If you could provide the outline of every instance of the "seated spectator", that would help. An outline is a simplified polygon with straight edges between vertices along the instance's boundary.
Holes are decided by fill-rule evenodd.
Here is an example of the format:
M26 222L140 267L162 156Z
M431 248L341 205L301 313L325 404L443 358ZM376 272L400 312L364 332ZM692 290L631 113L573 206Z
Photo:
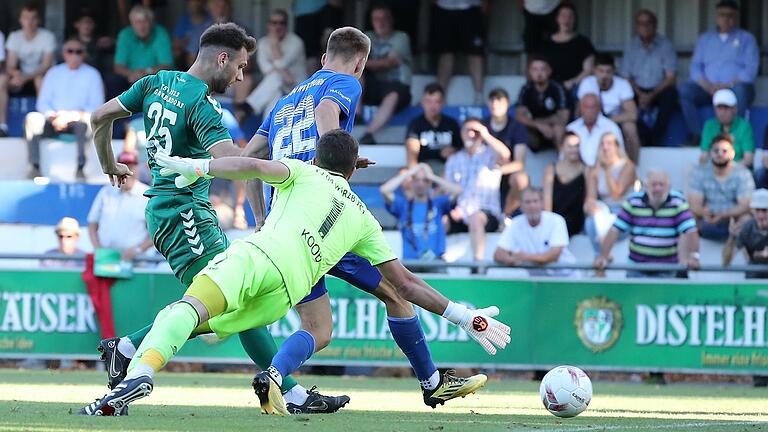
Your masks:
M543 209L543 193L541 189L530 187L522 192L522 214L512 218L511 222L506 226L501 235L493 256L494 261L507 266L516 266L522 264L531 264L544 266L551 263L558 263L571 264L577 261L568 248L569 240L566 223L562 216ZM568 275L574 272L569 269L549 270L528 270L531 275Z
M668 173L662 171L648 171L644 191L634 193L627 198L613 225L601 244L601 253L595 260L594 265L600 275L612 259L611 250L622 233L630 233L629 262L641 264L677 264L680 256L685 257L683 264L690 269L696 269L700 267L699 238L694 219L684 196L680 192L670 190ZM673 278L677 276L676 271L644 271L632 270L627 272L627 277L654 277ZM688 250L678 255L678 239L685 234L684 244Z
M172 68L173 62L171 38L163 27L154 23L154 13L150 8L140 5L135 5L129 13L130 26L121 30L118 35L114 63L115 78L111 78L107 85L108 98L114 97L144 76L156 73L160 70Z
M730 244L734 247L726 247L723 252L724 262L724 266L729 266L733 256L734 249L738 250L743 249L748 264L764 265L768 264L768 190L764 189L756 189L752 195L750 202L750 206L752 218L747 221L742 225L741 229L735 232L735 241ZM768 273L764 272L746 272L746 279L768 279Z
M442 113L444 105L444 90L438 83L427 84L424 90L421 103L423 114L411 120L407 128L405 144L407 153L407 166L412 167L421 162L427 162L436 173L441 174L448 157L463 148L460 129L457 121L453 118Z
M584 94L579 101L579 109L581 117L568 124L566 130L574 133L580 137L580 151L582 160L587 166L591 167L595 166L600 143L604 134L609 133L613 133L617 138L623 150L624 143L620 128L617 124L602 114L600 100L596 94Z
M584 79L579 86L578 95L579 99L588 94L599 94L601 101L602 113L621 127L626 151L630 159L637 164L639 157L639 138L637 130L637 106L634 100L634 94L630 83L625 79L615 75L615 67L613 55L602 53L595 56L594 74Z
M407 260L418 260L427 261L442 260L446 247L446 235L443 223L443 217L449 214L454 205L456 199L462 191L462 187L434 175L428 164L420 163L382 184L380 191L386 202L386 209L398 219L398 225L402 236L403 252L402 259ZM396 190L407 180L411 181L410 196L396 194Z
M78 244L80 237L80 225L76 219L69 217L63 217L55 227L55 233L58 239L58 246L45 252L46 255L62 254L65 255L79 255L84 256L85 252L78 248ZM40 267L51 268L78 268L84 266L84 259L78 259L63 260L55 259L45 259L40 262Z
M145 253L153 244L148 232L145 215L145 210L148 199L143 195L150 187L138 181L136 176L129 176L123 185L118 188L108 185L103 186L99 191L88 213L88 232L94 250L102 248L121 250L121 261L133 261L135 257ZM135 153L121 152L116 161L126 165L134 172L138 167L138 157Z
M74 22L75 33L73 37L79 40L85 48L86 51L85 62L97 69L104 76L108 75L113 73L113 61L115 45L115 40L107 36L100 36L95 34L95 21L91 10L87 9L83 9L80 14Z
M177 21L173 31L173 57L177 67L185 69L191 66L190 57L193 59L196 55L199 38L202 34L213 22L212 18L206 9L205 0L186 0L186 13L181 16ZM188 50L190 46L195 46L192 53Z
M566 93L562 85L550 79L552 72L547 59L541 56L531 55L528 61L528 82L521 88L518 98L515 114L516 120L527 127L528 135L528 145L535 153L547 147L555 149L562 141L570 114Z
M41 18L39 6L34 3L26 3L21 10L19 20L22 29L11 32L5 45L6 52L7 89L0 88L0 105L3 112L0 116L0 136L7 136L6 111L8 94L15 96L36 96L40 90L43 78L49 68L53 65L56 46L55 38L52 32L39 26Z
M469 232L473 257L475 261L484 261L485 245L485 233L497 231L502 215L499 199L499 188L501 173L498 166L509 161L511 151L498 140L493 138L486 127L478 119L470 118L465 121L461 131L461 137L464 143L464 148L448 158L445 169L445 177L447 181L460 185L463 190L457 201L457 206L450 212L450 233Z
M306 79L304 45L298 36L287 30L288 18L287 11L280 9L276 9L270 14L267 35L259 39L257 50L257 62L263 78L246 99L247 106L258 115L269 113L280 98L289 92L297 84Z
M592 73L595 50L590 40L577 32L576 23L576 9L571 3L561 3L556 12L556 21L558 29L544 45L542 53L549 59L552 70L552 79L562 84L571 96L575 95L581 81ZM573 106L572 101L568 104Z
M579 136L569 131L565 137L561 146L561 157L556 163L548 165L545 169L543 183L544 209L555 213L563 217L566 223L568 235L572 236L581 232L584 225L585 216L584 211L584 205L586 193L586 176L587 168L581 159L579 148Z
M714 240L726 240L729 236L729 225L733 223L740 227L742 223L748 219L750 198L755 186L752 173L741 165L733 162L734 154L734 141L731 135L716 135L711 143L709 151L710 163L697 167L690 179L689 190L689 199L691 211L696 218L701 237Z
M413 61L411 56L410 39L406 33L394 29L392 11L385 5L375 5L371 11L371 19L373 26L373 30L366 33L371 40L371 49L365 69L364 87L362 101L366 105L377 105L378 109L367 125L365 134L360 139L360 144L376 144L373 134L385 126L394 113L408 106L411 100L410 87Z
M634 163L628 159L621 149L617 136L611 133L606 133L602 138L598 153L598 161L595 166L587 170L587 193L583 211L587 218L585 222L585 231L591 241L595 254L600 254L600 243L609 231L622 207L623 202L634 192L634 185L637 178Z
M77 146L77 166L76 177L80 180L84 179L83 168L85 164L85 145L90 137L90 114L104 103L103 86L100 75L96 69L84 63L85 48L78 39L69 39L62 48L64 62L51 68L45 75L36 104L36 110L27 114L24 122L25 138L27 142L30 167L29 178L40 177L40 140L44 137L51 137L63 133L71 133L76 136Z
M525 52L528 54L541 52L545 43L557 29L556 18L556 12L561 0L526 0L517 2L523 9L524 26L522 36Z
M475 105L481 105L484 98L483 89L486 36L485 13L488 6L484 0L436 0L432 6L430 27L430 52L438 55L437 74L437 81L443 88L447 89L453 74L454 63L456 54L466 54L469 70L475 94Z
M528 177L525 171L525 164L528 135L523 125L508 115L510 104L508 93L503 88L495 88L488 95L488 105L490 116L482 121L492 136L510 149L511 159L502 166L502 175L500 187L500 195L501 203L504 214L511 215L519 209L520 192L528 186Z
M713 105L715 109L715 117L707 120L701 133L700 154L699 163L703 165L707 162L710 144L715 136L721 134L727 134L732 136L734 140L734 162L740 162L746 167L751 170L754 160L754 154L755 146L753 130L750 122L737 114L737 101L734 92L728 88L716 91L713 97Z
M657 33L657 19L654 13L646 9L641 9L635 16L636 35L625 45L621 63L621 75L629 81L635 94L635 98L639 111L639 116L637 124L640 143L644 146L663 145L668 124L677 103L676 80L677 57L672 42L664 36Z
M703 33L698 39L690 66L690 81L683 83L679 86L680 104L689 131L694 137L693 143L698 142L698 137L701 126L697 108L710 102L711 98L718 89L731 88L736 95L738 115L744 116L746 110L751 104L755 96L754 82L757 75L759 63L759 52L755 38L751 33L738 27L739 17L739 6L734 0L721 0L716 7L716 29Z

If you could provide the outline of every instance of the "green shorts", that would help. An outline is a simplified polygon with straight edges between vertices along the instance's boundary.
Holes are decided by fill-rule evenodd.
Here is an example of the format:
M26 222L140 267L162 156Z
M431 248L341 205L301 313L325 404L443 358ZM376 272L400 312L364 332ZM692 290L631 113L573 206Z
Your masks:
M194 276L212 257L226 249L229 243L224 232L219 226L216 214L209 202L195 200L191 194L180 194L171 196L151 196L145 208L148 230L157 249L166 259L175 275L182 283L188 286Z
M227 302L225 313L212 318L208 322L211 329L221 338L250 329L262 327L273 323L285 316L291 307L290 299L281 274L264 252L252 244L242 240L235 240L227 250L214 257L198 275L206 275L220 288Z

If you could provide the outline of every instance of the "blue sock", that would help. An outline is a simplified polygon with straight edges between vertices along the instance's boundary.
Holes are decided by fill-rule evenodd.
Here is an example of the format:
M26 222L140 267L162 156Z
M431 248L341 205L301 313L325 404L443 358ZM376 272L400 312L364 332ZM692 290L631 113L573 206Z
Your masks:
M299 330L286 339L283 343L272 361L272 366L284 377L292 373L302 365L305 361L309 359L314 352L315 348L315 341L312 335L304 330Z
M417 316L409 318L401 318L389 317L387 318L390 330L394 340L409 360L410 363L419 381L423 383L428 382L437 370L432 360L429 348L426 342L424 333L419 320Z

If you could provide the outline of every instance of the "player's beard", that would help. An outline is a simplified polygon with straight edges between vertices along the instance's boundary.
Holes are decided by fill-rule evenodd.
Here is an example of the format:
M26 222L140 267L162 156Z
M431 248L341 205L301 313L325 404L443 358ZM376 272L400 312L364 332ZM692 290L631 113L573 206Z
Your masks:
M225 93L231 81L226 77L222 75L215 76L212 83L213 87L212 90L214 93L221 94Z

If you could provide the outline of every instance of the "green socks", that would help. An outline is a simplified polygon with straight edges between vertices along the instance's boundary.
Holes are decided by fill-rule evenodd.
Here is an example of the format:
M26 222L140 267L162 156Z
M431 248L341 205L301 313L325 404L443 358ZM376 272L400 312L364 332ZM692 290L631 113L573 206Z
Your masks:
M270 366L273 358L278 352L277 346L269 330L265 327L239 332L241 343L247 354L260 369L265 370ZM284 394L298 384L297 381L290 376L284 376L281 389Z

